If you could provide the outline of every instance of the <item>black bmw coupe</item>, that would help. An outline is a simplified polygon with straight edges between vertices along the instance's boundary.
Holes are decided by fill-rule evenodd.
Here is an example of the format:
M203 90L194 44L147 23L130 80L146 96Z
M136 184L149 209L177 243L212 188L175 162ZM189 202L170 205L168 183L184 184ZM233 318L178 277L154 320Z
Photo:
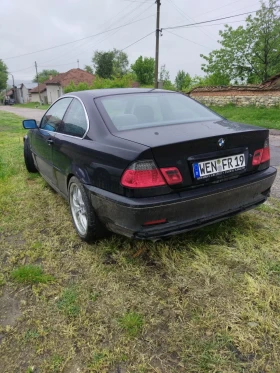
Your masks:
M154 239L183 232L224 219L254 207L266 201L276 175L276 170L270 166L269 135L268 130L248 125L230 122L197 102L182 94L170 91L145 89L101 89L67 94L59 98L47 111L38 125L35 120L23 120L23 127L30 130L24 138L24 157L28 172L39 172L52 187L68 200L75 228L82 239L89 241L102 237L108 230L130 237L141 239Z

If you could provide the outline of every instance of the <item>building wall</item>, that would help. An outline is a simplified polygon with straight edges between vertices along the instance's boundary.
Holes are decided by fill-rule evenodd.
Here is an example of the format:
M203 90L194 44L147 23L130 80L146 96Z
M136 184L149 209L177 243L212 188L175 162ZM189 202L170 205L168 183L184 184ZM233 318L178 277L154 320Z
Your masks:
M48 104L51 104L56 100L62 95L63 95L63 90L61 86L57 85L53 84L55 85L47 85L47 96Z
M196 100L208 106L223 106L229 104L233 104L237 106L262 106L267 107L280 106L280 90L278 91L265 92L261 91L230 91L224 92L220 91L214 92L206 92L208 91L200 92L196 92L190 93L190 96Z
M19 103L25 103L29 102L29 92L27 88L26 89L25 85L22 85L22 88L18 89L17 88L18 93L17 96Z
M31 93L31 102L40 102L40 98L38 93ZM47 91L45 91L41 93L41 99L44 104L47 103Z

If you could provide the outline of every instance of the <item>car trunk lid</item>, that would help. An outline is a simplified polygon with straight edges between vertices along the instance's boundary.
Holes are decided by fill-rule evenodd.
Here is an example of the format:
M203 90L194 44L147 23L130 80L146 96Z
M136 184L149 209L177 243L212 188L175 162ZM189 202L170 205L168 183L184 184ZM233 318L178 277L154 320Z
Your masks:
M224 120L218 121L196 122L191 123L166 126L152 127L126 131L119 131L113 135L121 138L148 146L151 148L154 158L159 168L170 167L178 167L184 181L180 184L171 186L174 189L183 189L200 186L208 183L224 181L230 178L237 177L257 171L258 167L252 166L252 158L255 151L262 148L269 134L268 130L248 125L234 123ZM218 172L214 175L196 178L195 173L195 167L212 167L214 171L217 166L217 161L213 167L213 160L217 160L226 164L232 157L232 162L236 162L235 157L241 155L245 157L245 163L243 168L241 162L238 169L222 172ZM219 141L224 142L222 146L219 145Z

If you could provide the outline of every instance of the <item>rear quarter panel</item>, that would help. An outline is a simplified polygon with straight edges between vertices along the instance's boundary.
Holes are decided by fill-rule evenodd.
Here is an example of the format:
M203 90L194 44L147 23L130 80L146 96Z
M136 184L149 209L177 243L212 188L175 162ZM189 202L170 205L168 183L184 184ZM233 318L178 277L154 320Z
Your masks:
M58 133L55 138L55 142L53 146L53 161L55 173L59 188L63 194L67 195L67 184L70 176L74 175L84 184L90 185L118 194L123 194L124 190L120 183L121 176L125 168L147 148L127 141L121 141L108 134L105 138L94 141L89 139L82 139L66 136Z

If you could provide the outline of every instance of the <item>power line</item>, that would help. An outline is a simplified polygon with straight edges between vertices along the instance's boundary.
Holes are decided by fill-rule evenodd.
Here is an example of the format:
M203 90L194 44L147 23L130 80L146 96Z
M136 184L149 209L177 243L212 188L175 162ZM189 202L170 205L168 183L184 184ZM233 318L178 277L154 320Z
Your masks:
M174 0L168 0L169 3L178 11L180 15L187 19L189 21L194 21L194 19L189 16L178 6L172 1ZM201 31L206 35L206 36L215 41L216 41L210 34L203 30L203 27Z
M120 21L121 21L128 16L129 16L134 12L139 9L142 5L138 6L138 4L136 7L124 14L120 17L110 22L109 25L111 27L115 24L116 24ZM77 54L76 50L71 49L71 50L64 53L64 54L46 61L47 62L63 58L67 55L71 54L74 52L77 56ZM121 30L119 29L118 31L114 32L111 33L104 38L100 38L102 39L96 41L91 47L92 48L96 46L96 45L110 37L112 35ZM77 48L81 48L85 47L88 43L91 43L91 40L85 40L81 45L77 46ZM141 21L140 20L136 20L137 16L129 21L133 22L131 23ZM142 15L146 11L151 8L149 7L144 10L144 11L139 13L138 16ZM79 52L79 56L80 55L84 53L88 51L86 50L81 51L83 52ZM133 4L129 4L126 8L129 8ZM147 17L140 19L143 20L149 18L150 16ZM121 12L118 12L115 17L120 13Z
M12 59L29 55L45 51L57 48L63 46L75 43L79 41L80 41L94 37L111 31L116 30L134 23L138 22L144 19L139 19L139 20L131 22L128 23L111 29L105 30L107 31L100 32L96 34L91 35L80 39L77 39L73 41L65 43L51 47L39 50L32 52L27 53L20 55L4 58L1 59L5 60Z
M71 65L76 63L76 61L72 63L51 65L43 65L39 64L39 67L43 67L41 68L48 67L57 67L62 66ZM46 61L47 62L49 62L55 59L57 60L58 59L65 56L65 55L70 54L67 52L65 53L59 57L56 57ZM152 6L147 7L144 11L139 13L138 16L143 14L145 12L151 8L154 4L150 5ZM139 9L139 6L135 7L137 8L133 8L133 10L127 13L126 16L129 15L131 15L135 10ZM35 67L33 65L26 68L15 71L16 72L17 72L33 68ZM115 23L119 22L119 21L124 18L122 17L112 22L111 21L111 26ZM108 38L110 36L108 36L104 38L99 40L98 43L99 43ZM141 18L141 20L148 19L146 18L154 17L154 15L150 15L150 16L143 18ZM135 21L135 17L131 20L136 22L140 21L140 19ZM125 49L136 43L137 41L133 43L125 48L123 49ZM83 46L87 43L88 43L88 39L85 44ZM79 53L80 56L80 54L84 53L84 51L81 53ZM121 12L119 12L115 15L117 15ZM73 52L73 50L72 50L68 52ZM119 31L118 29L117 33ZM97 43L93 44L96 45L96 44Z
M237 0L232 2L217 8L211 9L211 10L204 13L199 14L199 16L195 16L194 18L198 18L203 15L208 14L216 10L218 10L225 7L229 6L238 2L242 1L244 0Z
M31 66L18 70L12 72L12 74L26 70L33 68L32 69L35 67L32 65Z
M49 67L56 67L70 65L75 65L73 64L77 63L77 61L74 61L70 63L61 64L43 65L39 65L40 68Z
M131 0L125 0L123 1L128 1L132 3L150 3L150 1L145 1Z
M202 46L203 47L211 50L212 49L208 47L195 42L184 37L180 35L176 34L173 32L166 30L165 31L167 32L183 39L191 43L195 44L199 46Z
M153 31L143 37L137 40L131 44L120 50L122 51L137 43L146 38L155 32Z
M256 11L245 12L247 13L242 13L235 15L219 18L214 19L205 21L198 22L190 24L175 26L170 27L162 28L162 30L174 29L187 27L196 25L208 23L221 20L232 18L240 16L254 13L260 10L254 10ZM267 8L267 10L278 8L280 7L278 5L277 7L271 8Z
M252 6L253 5L258 5L256 4L252 4L245 6L246 7L239 8L233 11L230 11L220 15L220 16L224 16L229 15L238 11L240 11L248 8Z
M115 32L113 32L109 35L108 35L101 39L96 43L93 43L95 44L91 47L95 46L101 42L102 42L107 39L111 36L117 34L115 33L121 31L119 30ZM139 16L143 14L153 6L155 4L151 4L151 6L149 6L142 11L143 12L137 13L139 14L130 21L133 21ZM129 16L137 9L138 9L144 5L139 5L141 6L137 6L135 10L134 8L128 15ZM142 18L142 20L147 19L155 16L153 15L151 15L144 18ZM121 17L124 18L124 17L125 16ZM83 51L82 53L84 53Z
M107 19L103 24L106 23L108 28L108 26L111 27L115 24L120 20L120 18L118 18L117 17L121 12L123 15L122 19L127 15L122 13L127 10L129 7L133 5L134 4L128 4L130 5L126 6L113 16ZM52 58L44 62L48 62L59 59L74 52L72 48L70 48L72 49L64 53L61 56ZM85 45L91 41L87 40L83 42L79 45L75 47L77 48L77 47L79 48ZM116 17L117 19L116 21ZM104 28L103 29L104 31ZM105 29L106 31L106 28Z
M241 19L243 20L229 21L231 22L221 23L216 23L205 25L204 26L205 27L209 27L217 25L225 25L235 23L241 22L245 22L247 20L245 19ZM201 26L190 26L187 28L198 28L203 27Z

